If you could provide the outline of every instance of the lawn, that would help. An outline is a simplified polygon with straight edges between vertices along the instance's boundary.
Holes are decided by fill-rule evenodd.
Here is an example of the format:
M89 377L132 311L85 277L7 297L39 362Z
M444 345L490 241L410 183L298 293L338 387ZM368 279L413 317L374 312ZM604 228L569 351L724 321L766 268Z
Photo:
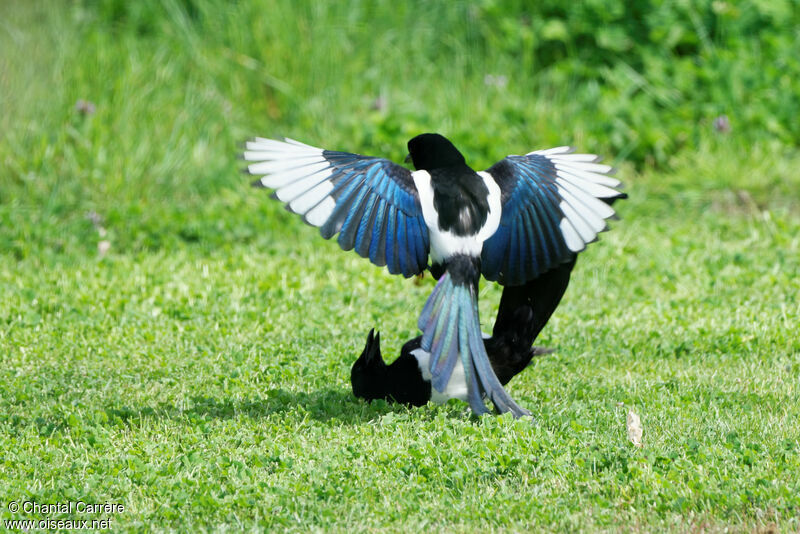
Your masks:
M1 519L110 519L115 530L301 531L591 531L794 532L800 530L800 159L792 121L751 113L769 93L704 102L681 144L659 136L658 114L680 117L683 105L641 108L649 133L636 136L631 122L620 125L615 109L637 116L637 97L581 85L557 68L515 70L518 60L534 66L541 57L517 57L481 32L497 5L432 3L425 18L412 4L176 1L124 3L110 0L63 3L5 1L0 6L0 503ZM403 160L407 138L424 131L440 131L455 141L475 167L484 168L505 155L567 143L608 155L631 198L618 204L621 219L579 258L567 294L536 344L557 348L511 382L510 394L535 415L535 422L492 416L474 418L464 403L410 409L386 402L364 403L351 396L348 373L372 326L380 330L385 355L393 359L403 341L418 334L415 320L434 282L398 278L321 238L241 174L237 143L252 135L287 135L317 145ZM10 502L123 504L117 513L13 513ZM483 282L480 314L489 329L502 288ZM626 437L626 415L631 409L641 417L644 446L637 448ZM731 131L711 125L721 111L730 115ZM567 45L563 63L580 56ZM598 133L593 114L610 129Z

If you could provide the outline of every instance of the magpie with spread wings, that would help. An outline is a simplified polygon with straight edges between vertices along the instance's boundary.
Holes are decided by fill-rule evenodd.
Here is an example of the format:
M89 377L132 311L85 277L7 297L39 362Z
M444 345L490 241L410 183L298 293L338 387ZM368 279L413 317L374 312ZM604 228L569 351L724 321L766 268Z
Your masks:
M481 335L478 313L478 285L480 276L503 285L518 286L569 260L607 228L606 220L616 215L608 200L627 197L616 189L621 183L610 175L613 169L591 154L576 154L567 146L509 156L484 171L473 171L451 141L438 134L428 133L416 136L408 142L409 157L415 172L385 159L313 147L291 139L277 140L258 138L248 142L244 154L248 173L262 177L253 184L275 190L273 195L310 225L318 227L324 239L337 235L340 248L354 251L379 266L386 266L390 273L410 277L428 269L438 281L418 319L422 350L430 353L429 366L432 388L444 392L458 364L467 384L469 405L475 414L488 413L483 397L488 397L500 413L511 412L516 417L531 415L508 395L492 369Z

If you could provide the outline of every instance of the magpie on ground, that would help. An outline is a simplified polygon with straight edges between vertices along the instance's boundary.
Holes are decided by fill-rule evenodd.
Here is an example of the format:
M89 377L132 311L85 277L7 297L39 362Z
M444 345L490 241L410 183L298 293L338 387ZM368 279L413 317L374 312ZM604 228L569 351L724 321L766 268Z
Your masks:
M409 157L416 170L409 170L386 159L321 149L288 138L283 141L257 138L247 143L243 159L254 162L246 170L262 177L253 184L276 190L273 195L329 239L337 234L341 249L352 250L392 273L409 277L428 269L438 281L419 318L418 326L422 332L421 348L430 354L431 385L439 392L445 391L457 365L463 368L471 408L477 415L489 412L482 399L484 393L501 414L510 411L517 417L531 414L510 398L492 369L481 337L476 294L480 275L504 285L520 285L569 260L608 227L605 221L616 213L604 200L627 196L615 189L621 182L609 176L613 168L599 163L596 155L576 154L567 146L532 152L522 156L508 156L485 171L474 172L453 144L440 134L421 134L408 141Z
M515 376L529 366L534 356L550 353L552 349L531 346L551 316L566 290L575 260L574 256L571 261L560 265L522 286L506 286L503 291L496 320L491 337L484 334L483 340L491 366L500 383L504 386ZM364 350L351 369L351 383L353 394L368 401L379 399L390 400L413 406L421 406L430 401L440 404L454 398L467 401L468 389L464 375L457 366L444 391L440 392L431 387L431 374L429 368L430 353L421 348L421 335L408 341L401 348L400 356L388 366L384 361L380 349L380 334L370 330Z

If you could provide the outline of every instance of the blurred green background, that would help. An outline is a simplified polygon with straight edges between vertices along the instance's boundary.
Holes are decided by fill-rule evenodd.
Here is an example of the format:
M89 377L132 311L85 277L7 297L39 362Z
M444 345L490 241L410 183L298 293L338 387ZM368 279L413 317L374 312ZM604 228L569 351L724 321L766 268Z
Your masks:
M9 500L119 502L128 510L113 519L120 530L436 530L786 532L800 529L800 276L800 6L797 1L435 1L3 0L0 7L0 494ZM240 143L251 136L289 136L313 145L403 160L409 137L434 130L452 139L475 169L511 154L568 143L615 164L631 198L618 204L621 219L580 257L564 300L537 343L558 349L511 382L511 395L535 413L537 424L500 417L471 418L461 403L410 410L388 403L363 404L350 395L349 370L370 327L380 328L387 360L416 332L416 318L434 282L402 280L321 238L241 174ZM483 283L480 307L486 331L494 318L501 288ZM625 437L625 417L632 408L643 418L644 448L635 448Z
M252 211L242 211L242 182L231 159L240 141L254 134L295 136L311 144L401 159L407 138L424 131L439 131L452 138L475 166L487 166L508 153L567 143L641 168L672 168L712 154L747 164L795 153L800 137L800 53L800 10L794 1L633 2L603 0L565 5L561 2L257 2L88 0L83 2L3 2L2 11L0 190L0 248L21 257L34 253L79 249L93 230L83 216L88 209L102 214L116 235L114 246L137 250L182 240L219 243L251 238L260 224ZM753 175L742 188L760 190L769 177ZM83 113L75 107L79 100L90 101L93 113ZM720 179L697 172L697 183Z

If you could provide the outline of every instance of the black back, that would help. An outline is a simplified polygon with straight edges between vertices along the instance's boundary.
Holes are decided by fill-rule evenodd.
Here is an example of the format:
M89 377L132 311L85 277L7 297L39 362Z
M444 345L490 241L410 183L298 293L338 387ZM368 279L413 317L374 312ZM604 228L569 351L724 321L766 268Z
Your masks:
M480 176L467 165L463 156L449 140L439 134L427 133L416 136L408 142L409 154L416 169L429 171L431 178L431 183L434 194L434 206L439 218L439 225L442 230L450 231L458 235L473 235L485 224L488 213L488 190Z
M454 167L431 170L431 183L434 193L434 206L438 215L439 225L442 230L449 231L462 236L476 234L486 222L489 208L488 199L488 189L480 176L464 164L462 167Z

